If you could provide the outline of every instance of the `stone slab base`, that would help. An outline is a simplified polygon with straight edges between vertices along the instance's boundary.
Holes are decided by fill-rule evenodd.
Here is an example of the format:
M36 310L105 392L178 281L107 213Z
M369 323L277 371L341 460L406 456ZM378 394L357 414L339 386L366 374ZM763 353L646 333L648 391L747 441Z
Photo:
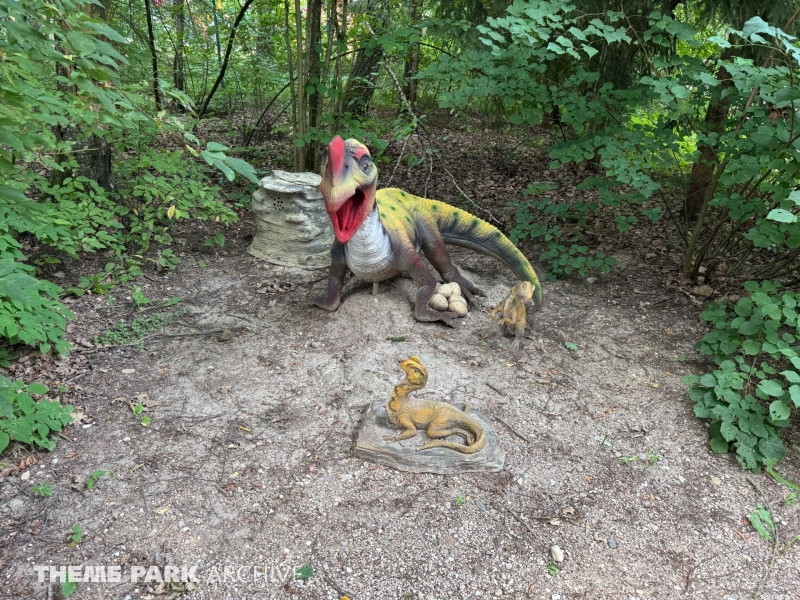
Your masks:
M376 401L368 407L362 420L353 452L355 456L402 471L418 473L434 473L448 475L469 472L496 472L502 470L506 453L501 449L499 441L488 419L478 412L470 411L469 415L481 424L487 435L487 444L476 454L466 454L446 448L431 448L417 452L416 448L429 440L422 430L413 438L397 442L384 441L384 436L396 435L399 431L388 424L384 402ZM463 439L452 436L450 440L463 443Z

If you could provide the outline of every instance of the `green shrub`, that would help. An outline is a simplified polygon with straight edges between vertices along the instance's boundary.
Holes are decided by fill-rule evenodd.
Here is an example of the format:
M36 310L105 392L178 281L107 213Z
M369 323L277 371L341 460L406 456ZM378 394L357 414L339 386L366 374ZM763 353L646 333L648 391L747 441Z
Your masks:
M510 240L515 243L527 238L545 242L548 248L539 258L548 265L546 279L553 280L576 273L584 278L590 269L597 268L607 273L617 260L601 252L593 251L580 242L587 214L597 208L597 204L578 201L573 203L557 202L545 197L536 197L539 193L552 190L556 187L548 184L529 185L525 193L534 199L516 204L515 225L509 233ZM574 232L569 233L562 228L560 222L569 223Z
M47 281L37 279L29 274L34 269L11 258L0 258L0 336L7 339L10 344L23 343L39 347L40 352L47 353L53 348L61 354L66 354L71 346L63 337L67 319L75 317L58 300L58 295L62 290L57 286ZM4 362L0 355L0 363Z
M687 376L682 380L689 388L689 396L695 403L696 417L710 420L709 432L711 448L716 454L735 450L737 459L744 468L757 471L763 466L769 469L786 455L786 449L779 436L779 429L788 426L792 408L800 408L800 328L798 322L800 294L789 291L779 292L777 284L770 282L746 282L745 287L751 294L734 302L714 302L707 305L700 318L714 327L696 346L702 354L713 355L718 368L709 374Z
M34 445L51 450L55 448L55 442L49 439L49 434L53 431L60 432L64 426L72 422L73 406L62 406L59 402L42 399L37 402L32 399L31 394L44 395L49 391L46 386L36 383L26 385L21 381L11 381L0 374L0 452L6 449L12 439L18 442L29 444L33 449Z

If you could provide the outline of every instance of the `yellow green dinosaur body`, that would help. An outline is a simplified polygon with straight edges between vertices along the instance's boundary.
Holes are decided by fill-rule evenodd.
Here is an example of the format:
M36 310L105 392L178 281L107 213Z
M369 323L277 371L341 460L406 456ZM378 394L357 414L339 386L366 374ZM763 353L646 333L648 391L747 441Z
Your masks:
M495 227L471 214L442 202L419 197L395 188L377 190L377 168L372 162L367 148L355 140L342 141L338 136L329 144L327 156L323 162L321 192L333 224L336 240L332 249L332 263L327 294L315 300L315 304L327 310L334 310L339 307L343 282L347 269L366 281L381 281L402 273L410 275L419 286L415 310L416 319L423 321L441 320L449 324L456 315L452 312L434 310L427 306L437 286L436 278L422 259L420 251L446 282L457 282L468 302L473 302L473 295L483 295L481 291L465 279L450 261L445 246L450 244L469 248L502 261L521 279L533 284L535 304L541 309L542 291L537 275L525 256Z

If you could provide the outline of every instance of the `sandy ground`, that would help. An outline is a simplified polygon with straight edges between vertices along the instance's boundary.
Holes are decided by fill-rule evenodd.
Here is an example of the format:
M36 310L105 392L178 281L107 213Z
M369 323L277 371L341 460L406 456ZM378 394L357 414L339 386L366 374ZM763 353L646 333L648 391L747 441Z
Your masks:
M764 600L800 598L800 543L773 558L773 547L748 524L747 515L766 501L776 518L781 545L800 533L800 507L786 503L789 490L764 476L744 473L731 457L711 454L704 423L696 420L679 378L704 366L691 348L701 334L693 308L680 303L677 291L640 289L635 263L592 284L576 280L545 285L545 310L530 316L525 349L519 360L510 352L510 340L488 341L489 311L514 283L511 273L490 260L465 251L454 252L455 261L488 295L457 329L413 321L409 279L385 284L376 298L367 286L353 284L338 313L329 314L308 305L307 298L322 291L324 271L299 273L264 265L238 250L200 269L188 259L168 278L144 287L154 301L180 295L193 312L182 316L169 337L151 337L143 348L82 349L69 360L81 360L84 424L71 427L54 452L38 454L39 463L0 482L0 595L4 598L58 598L60 586L37 582L36 565L121 565L122 582L79 583L72 598L144 598L251 599L263 598L440 599L512 598L583 599L751 598L763 583ZM421 396L468 404L490 417L507 455L503 472L454 476L401 473L351 457L350 450L365 405L385 396L402 375L397 361L417 354L431 375ZM84 296L74 336L90 339L110 314L105 298ZM167 565L191 569L198 581L187 588L158 583ZM786 477L800 481L800 448L794 442L781 468ZM152 424L144 428L129 407L143 401ZM94 470L111 470L89 492L81 482ZM44 482L53 487L52 497L35 496L28 487ZM202 331L237 328L228 343ZM134 567L150 569L150 582L129 580ZM84 529L79 543L69 545L74 524ZM303 566L313 576L298 581L291 576ZM552 546L563 550L563 562L552 561Z

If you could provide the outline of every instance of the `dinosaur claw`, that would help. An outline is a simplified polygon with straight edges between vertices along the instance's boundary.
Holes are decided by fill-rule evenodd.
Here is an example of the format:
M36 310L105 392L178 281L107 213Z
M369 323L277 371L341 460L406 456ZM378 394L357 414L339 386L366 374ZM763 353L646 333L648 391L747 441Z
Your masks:
M327 296L323 296L311 300L310 304L318 307L324 310L331 312L337 310L339 306L341 301L340 297L337 297L334 301L330 301Z

